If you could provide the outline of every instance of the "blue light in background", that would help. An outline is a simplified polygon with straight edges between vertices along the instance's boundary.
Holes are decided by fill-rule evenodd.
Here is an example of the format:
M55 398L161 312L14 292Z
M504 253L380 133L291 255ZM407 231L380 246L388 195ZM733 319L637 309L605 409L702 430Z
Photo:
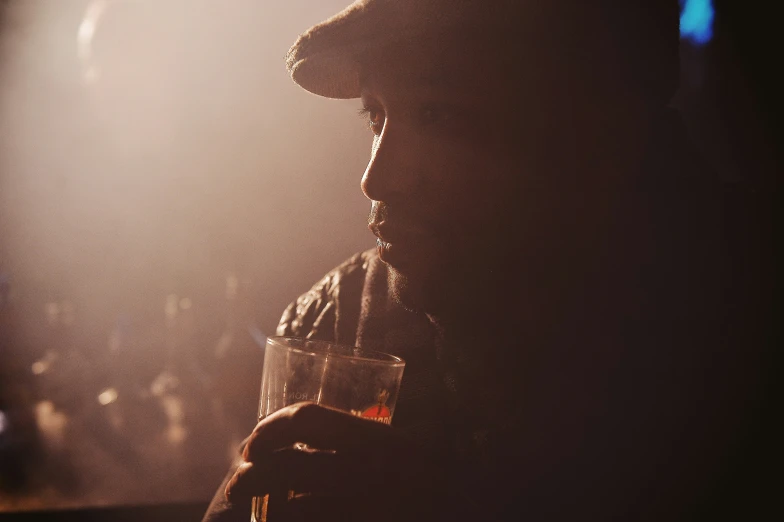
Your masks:
M714 14L714 9L711 0L680 0L681 7L680 24L680 34L682 39L686 39L697 45L703 45L709 42L712 37L712 26Z

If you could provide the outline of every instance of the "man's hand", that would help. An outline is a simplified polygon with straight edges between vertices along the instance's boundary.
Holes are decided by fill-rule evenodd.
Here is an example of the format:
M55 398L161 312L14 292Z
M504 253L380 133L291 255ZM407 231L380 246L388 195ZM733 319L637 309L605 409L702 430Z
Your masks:
M400 516L402 510L425 512L423 504L435 500L444 483L415 445L397 430L387 425L309 403L300 403L282 409L259 422L247 442L243 455L243 462L227 485L226 495L233 503L247 501L249 505L251 497L271 494L268 514L272 522L289 519L308 520L311 514L321 520L330 520L329 511L334 519L385 520L386 514ZM289 491L295 492L289 500Z

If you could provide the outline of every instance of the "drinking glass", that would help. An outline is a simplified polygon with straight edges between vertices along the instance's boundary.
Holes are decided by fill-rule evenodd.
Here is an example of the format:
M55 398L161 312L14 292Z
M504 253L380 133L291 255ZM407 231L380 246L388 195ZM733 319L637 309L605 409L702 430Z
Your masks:
M296 403L306 401L337 409L372 421L390 424L397 399L405 363L401 358L391 355L322 341L288 337L271 337L266 340L258 417L259 420L284 407ZM251 522L267 522L267 509L270 499L266 496L253 498ZM287 500L273 498L273 502Z

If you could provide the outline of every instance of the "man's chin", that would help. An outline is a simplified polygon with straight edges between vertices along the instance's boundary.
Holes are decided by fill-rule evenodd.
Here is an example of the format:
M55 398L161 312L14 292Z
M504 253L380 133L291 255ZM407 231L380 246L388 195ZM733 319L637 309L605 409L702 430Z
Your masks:
M442 308L441 297L443 293L438 291L438 285L433 273L428 278L421 274L414 274L404 273L389 264L388 277L388 286L393 299L404 308L412 312L434 314Z
M458 264L434 252L430 257L420 256L417 260L396 266L387 262L387 281L390 294L397 303L409 311L440 317L474 314L486 308L489 303L502 302L507 294L512 295L510 285L519 278L519 263L496 263L489 267L479 255L466 260L466 256L459 258L466 263ZM478 248L472 251L486 251Z
M482 271L480 267L484 264L484 257L478 254L484 249L465 247L457 256L454 249L447 248L443 242L431 241L394 256L388 256L380 258L388 267L387 276L388 288L394 300L408 310L435 316L453 312L455 306L462 308L466 306L463 300L472 295L472 283ZM474 253L470 255L465 252Z

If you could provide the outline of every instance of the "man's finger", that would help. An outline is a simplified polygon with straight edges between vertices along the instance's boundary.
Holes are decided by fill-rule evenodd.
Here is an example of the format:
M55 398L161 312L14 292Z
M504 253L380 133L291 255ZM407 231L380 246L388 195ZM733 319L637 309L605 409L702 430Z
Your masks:
M386 522L386 519L378 517L379 506L369 510L364 502L344 497L332 497L309 495L297 495L290 499L270 497L268 515L270 520L289 522L317 521L322 522L366 522L370 520L382 522ZM383 511L383 503L380 510Z
M330 451L320 451L296 446L274 451L258 462L247 462L240 466L227 486L227 496L232 499L255 496L290 490L328 496L348 496L370 491L385 480L394 477L386 477L384 471L373 467L371 463Z
M231 502L240 502L245 498L249 499L254 495L252 485L258 478L257 468L253 463L243 462L237 469L232 477L228 482L225 488L224 493L225 497Z
M327 408L311 403L299 403L278 411L259 422L249 440L242 457L249 462L258 460L277 449L291 446L300 441L310 446L322 449L332 449L341 452L373 451L374 448L384 448L383 451L392 452L403 447L404 443L401 437L387 425L362 419L340 411Z
M258 465L246 462L239 466L232 478L228 482L224 492L226 499L233 504L238 504L245 503L249 505L253 497L261 497L265 495L272 495L276 498L287 498L290 490L287 486L275 486L273 481L269 479L265 479L265 471Z

